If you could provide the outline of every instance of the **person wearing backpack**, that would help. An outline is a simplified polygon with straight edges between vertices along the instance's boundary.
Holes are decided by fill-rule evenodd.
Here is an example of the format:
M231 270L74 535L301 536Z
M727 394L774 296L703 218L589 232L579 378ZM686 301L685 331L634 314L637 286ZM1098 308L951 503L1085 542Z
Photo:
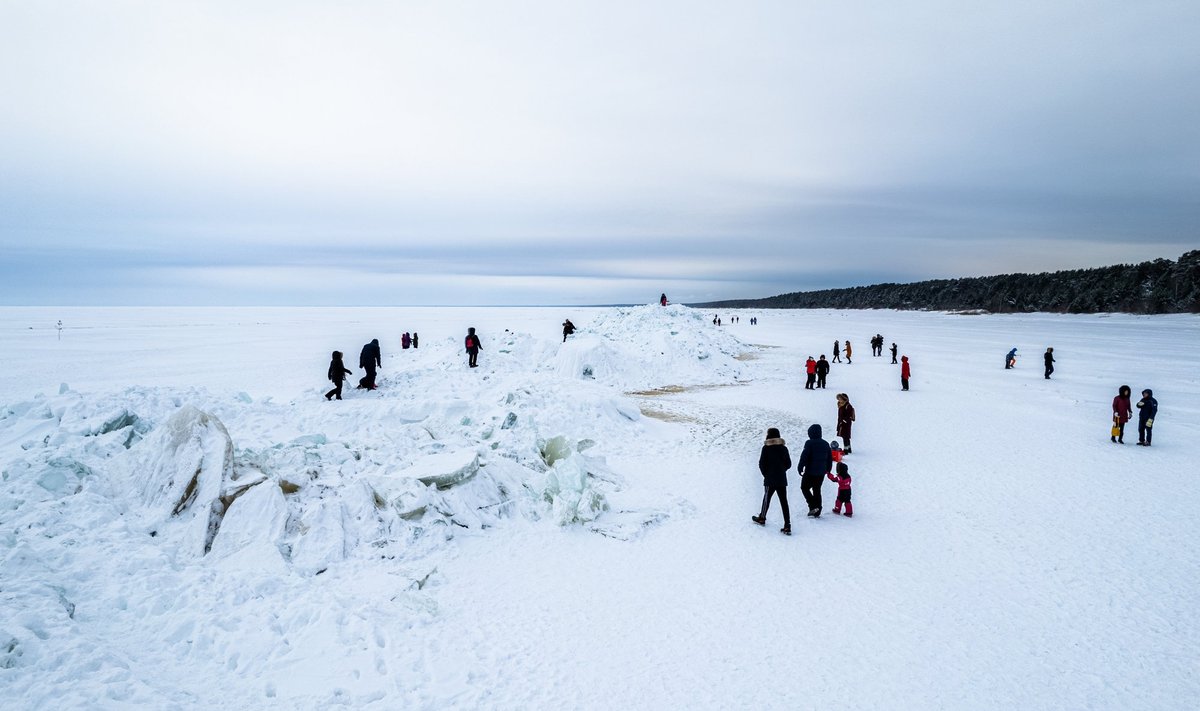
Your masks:
M479 338L476 334L476 328L470 327L464 341L466 351L469 357L468 367L474 368L478 366L477 362L478 356L481 346Z

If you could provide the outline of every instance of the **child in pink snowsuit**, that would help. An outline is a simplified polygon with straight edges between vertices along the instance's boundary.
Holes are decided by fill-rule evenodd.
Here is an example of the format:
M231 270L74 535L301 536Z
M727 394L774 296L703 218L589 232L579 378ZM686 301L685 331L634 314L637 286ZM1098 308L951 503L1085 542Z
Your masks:
M844 503L845 507L845 517L853 517L853 508L851 500L851 478L849 474L847 465L843 462L836 463L836 475L831 472L827 473L828 478L838 484L838 492L836 502L832 512L835 514L841 514L841 508Z

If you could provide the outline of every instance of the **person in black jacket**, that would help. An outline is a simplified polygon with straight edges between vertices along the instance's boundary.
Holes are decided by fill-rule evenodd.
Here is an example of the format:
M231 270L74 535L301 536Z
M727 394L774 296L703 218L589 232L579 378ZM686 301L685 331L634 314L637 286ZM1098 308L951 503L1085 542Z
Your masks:
M1044 354L1044 363L1045 367L1044 376L1045 379L1050 379L1050 375L1054 372L1054 368L1053 364L1055 360L1053 356L1053 347L1048 347Z
M568 336L573 334L576 330L575 325L568 319L563 322L563 342L565 343Z
M1158 404L1150 389L1144 389L1142 393L1142 398L1136 403L1139 413L1138 431L1139 437L1138 446L1151 446L1153 420L1157 414Z
M759 468L763 477L764 493L760 514L752 516L752 520L759 525L765 525L766 516L772 496L778 494L784 520L784 525L780 532L791 535L790 518L790 511L786 492L787 482L787 472L791 465L790 454L777 428L768 428L766 439L760 455Z
M334 383L335 388L325 394L326 400L331 400L335 395L338 400L342 400L342 391L345 375L352 373L349 369L345 368L343 360L343 354L339 351L333 351L331 363L328 370L328 379Z
M477 367L477 362L478 354L481 349L481 344L474 327L470 327L464 341L465 349L469 357L469 367L473 368Z
M816 364L816 376L817 378L816 387L822 389L826 388L826 380L830 369L830 365L824 354L822 354Z
M809 508L808 516L815 518L820 516L822 505L821 486L827 474L832 468L832 457L830 445L822 437L822 427L818 424L812 424L808 430L808 439L805 443L799 459L798 471L801 475L801 489Z
M897 364L897 358L898 346L894 341L891 345L891 358L892 356L891 364Z
M365 375L360 381L359 388L364 388L372 390L376 389L376 376L377 368L381 366L381 351L378 339L374 339L364 346L360 354L359 366L367 371Z

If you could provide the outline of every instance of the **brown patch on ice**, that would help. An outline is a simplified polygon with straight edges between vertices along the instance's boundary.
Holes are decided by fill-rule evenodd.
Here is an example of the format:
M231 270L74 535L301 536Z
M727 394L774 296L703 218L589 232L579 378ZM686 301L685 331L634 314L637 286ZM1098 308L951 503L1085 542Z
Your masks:
M663 386L658 388L646 390L628 392L627 395L639 397L658 397L675 394L713 390L728 387L742 386L748 383L745 382L686 386L674 385Z
M643 407L641 410L641 414L646 417L666 422L689 423L698 423L699 420L685 415L658 410L653 408Z

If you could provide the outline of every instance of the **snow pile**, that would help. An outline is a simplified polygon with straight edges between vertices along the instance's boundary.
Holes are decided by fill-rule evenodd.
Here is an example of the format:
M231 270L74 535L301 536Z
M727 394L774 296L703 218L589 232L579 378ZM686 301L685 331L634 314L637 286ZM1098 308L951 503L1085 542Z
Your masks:
M715 326L705 314L679 305L664 307L654 305L612 309L603 313L569 339L554 357L554 372L566 377L590 378L628 391L671 385L685 386L732 382L743 377L743 366L736 358L748 348L725 329Z
M21 446L4 471L5 495L35 483L41 499L64 499L85 492L106 498L125 536L154 538L155 545L177 560L238 558L311 576L349 558L408 548L422 552L452 537L455 529L482 530L513 516L560 525L595 524L592 529L629 538L631 513L634 531L665 516L658 508L640 517L626 506L611 521L604 518L624 484L594 447L599 440L633 437L642 425L637 405L614 390L667 384L729 381L739 375L739 342L687 308L652 306L603 312L585 331L564 344L508 331L485 340L485 366L477 373L465 371L458 349L446 348L422 364L381 377L381 390L363 401L331 404L316 399L284 406L238 393L221 396L201 390L131 388L116 395L84 395L63 386L58 395L8 406L0 426L5 442ZM49 512L23 507L21 519L28 525L45 525L47 519L81 515L69 504Z

